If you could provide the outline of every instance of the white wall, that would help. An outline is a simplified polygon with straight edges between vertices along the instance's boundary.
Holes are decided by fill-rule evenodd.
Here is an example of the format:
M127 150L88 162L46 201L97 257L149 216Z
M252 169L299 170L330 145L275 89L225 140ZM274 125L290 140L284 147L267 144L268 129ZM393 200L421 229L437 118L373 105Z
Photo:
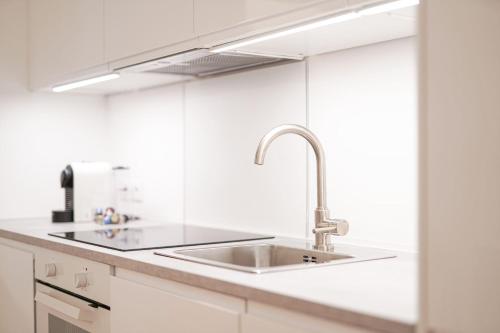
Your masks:
M62 169L71 161L90 160L105 160L107 156L107 132L106 115L104 111L104 100L101 98L82 96L19 93L0 96L0 217L5 218L50 216L51 209L62 209L64 205L63 192L59 185L59 176Z
M112 143L116 162L129 157L130 164L143 163L136 175L144 180L144 198L152 198L144 206L144 216L164 217L166 221L183 219L188 223L192 223L296 237L311 237L312 218L315 205L315 190L314 157L309 155L309 169L307 165L305 140L290 135L277 140L269 150L265 165L257 166L252 162L259 139L272 127L285 123L308 125L322 139L327 155L327 172L328 202L333 216L345 218L351 222L351 233L341 241L409 250L416 250L416 81L415 39L409 38L313 57L307 62L288 64L232 74L126 95L110 96L109 103L113 133L131 133ZM170 164L182 154L178 150L180 118L184 111L184 167ZM155 179L150 174L151 170L170 170ZM163 156L167 150L173 152L170 161ZM184 193L177 181L184 177ZM165 185L168 189L152 186L149 182ZM179 210L184 196L184 214Z
M186 87L186 222L191 223L298 237L304 237L306 210L306 151L304 142L297 138L289 137L281 139L271 147L264 166L254 165L254 155L260 139L268 130L281 123L296 123L304 125L306 121L305 66L304 62L229 75L217 78L188 83Z
M105 98L95 97L33 93L26 90L27 82L27 54L26 23L27 3L22 0L1 0L0 5L0 80L0 218L13 218L50 216L51 210L64 208L63 191L59 187L59 174L68 162L75 160L98 160L105 159L107 150L107 127L105 109Z
M170 222L183 222L184 154L184 120L183 85L175 85L139 92L113 96L108 101L110 136L110 151L109 158L116 165L124 165L130 167L129 176L124 176L128 191L120 202L123 206L118 208L126 212Z
M350 232L341 241L404 249L415 249L417 240L416 224L417 168L417 107L416 42L413 37L312 57L309 62L309 126L319 137L325 146L327 167L328 205L334 216L347 219L350 223ZM311 162L311 208L315 207L316 199L315 164Z

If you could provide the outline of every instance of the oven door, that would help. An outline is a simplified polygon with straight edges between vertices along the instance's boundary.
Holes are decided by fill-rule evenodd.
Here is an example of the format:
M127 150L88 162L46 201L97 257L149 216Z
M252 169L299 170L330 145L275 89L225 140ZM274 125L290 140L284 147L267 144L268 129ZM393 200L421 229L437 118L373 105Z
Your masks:
M99 305L79 298L37 282L35 299L36 305L36 329L37 333L110 333L110 310Z

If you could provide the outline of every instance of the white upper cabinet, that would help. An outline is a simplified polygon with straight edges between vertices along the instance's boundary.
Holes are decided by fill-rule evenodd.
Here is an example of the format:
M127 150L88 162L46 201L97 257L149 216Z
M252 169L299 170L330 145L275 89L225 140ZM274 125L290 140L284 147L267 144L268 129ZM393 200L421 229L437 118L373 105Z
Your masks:
M196 48L211 47L254 35L286 27L291 25L324 17L363 4L359 1L371 2L375 0L148 0L30 0L29 16L30 24L30 87L36 90L45 89L58 84L98 75L135 64ZM328 51L402 37L414 34L414 22L403 14L379 18L366 18L371 22L351 22L339 27L336 32L326 31L313 37L293 36L278 43L274 40L239 51L297 56L309 55L325 52L324 44L328 45ZM325 36L330 38L333 44L324 42ZM343 43L345 36L349 36L348 41ZM148 87L146 82L141 87ZM373 24L379 28L373 29Z
M248 23L252 21L280 14L307 6L320 1L316 0L213 0L209 1L205 0L194 0L195 8L194 14L195 30L197 35L200 35L221 30L240 24Z
M35 88L50 85L71 78L72 74L104 63L103 8L103 0L31 0L29 5L30 61L30 85Z
M112 61L155 49L167 46L171 44L189 39L194 37L193 16L193 1L179 0L104 0L105 47L105 55L106 61Z

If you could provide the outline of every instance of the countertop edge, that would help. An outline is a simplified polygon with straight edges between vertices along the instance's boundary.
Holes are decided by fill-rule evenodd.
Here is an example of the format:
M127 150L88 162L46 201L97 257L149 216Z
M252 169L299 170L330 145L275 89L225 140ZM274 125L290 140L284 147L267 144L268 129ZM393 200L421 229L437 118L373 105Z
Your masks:
M40 238L3 229L0 229L0 238L8 239L64 253L70 255L103 263L124 269L201 288L225 294L275 306L317 317L363 328L388 333L414 333L416 324L407 323L378 317L332 306L313 302L293 297L267 291L205 276L143 262L142 261L118 256L93 250Z

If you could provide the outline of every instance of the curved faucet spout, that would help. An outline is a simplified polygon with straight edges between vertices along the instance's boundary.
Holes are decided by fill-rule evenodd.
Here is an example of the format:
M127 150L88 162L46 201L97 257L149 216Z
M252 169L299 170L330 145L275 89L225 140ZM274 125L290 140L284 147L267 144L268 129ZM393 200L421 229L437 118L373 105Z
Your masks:
M288 124L278 126L269 131L261 140L258 146L255 156L255 164L263 165L267 150L271 143L277 138L282 135L290 133L300 135L309 142L315 152L316 158L317 180L317 209L326 209L326 198L325 161L324 152L321 143L314 133L313 133L308 129L300 125Z
M317 207L315 211L315 227L313 230L316 240L315 248L323 251L331 249L329 235L345 235L348 231L349 226L347 221L336 219L330 219L328 210L326 206L326 191L325 160L323 148L318 138L309 130L303 126L291 124L286 124L274 128L265 135L261 140L258 146L255 157L255 164L263 165L267 150L271 143L277 138L282 135L290 133L300 135L309 142L315 152L316 158L317 182Z

